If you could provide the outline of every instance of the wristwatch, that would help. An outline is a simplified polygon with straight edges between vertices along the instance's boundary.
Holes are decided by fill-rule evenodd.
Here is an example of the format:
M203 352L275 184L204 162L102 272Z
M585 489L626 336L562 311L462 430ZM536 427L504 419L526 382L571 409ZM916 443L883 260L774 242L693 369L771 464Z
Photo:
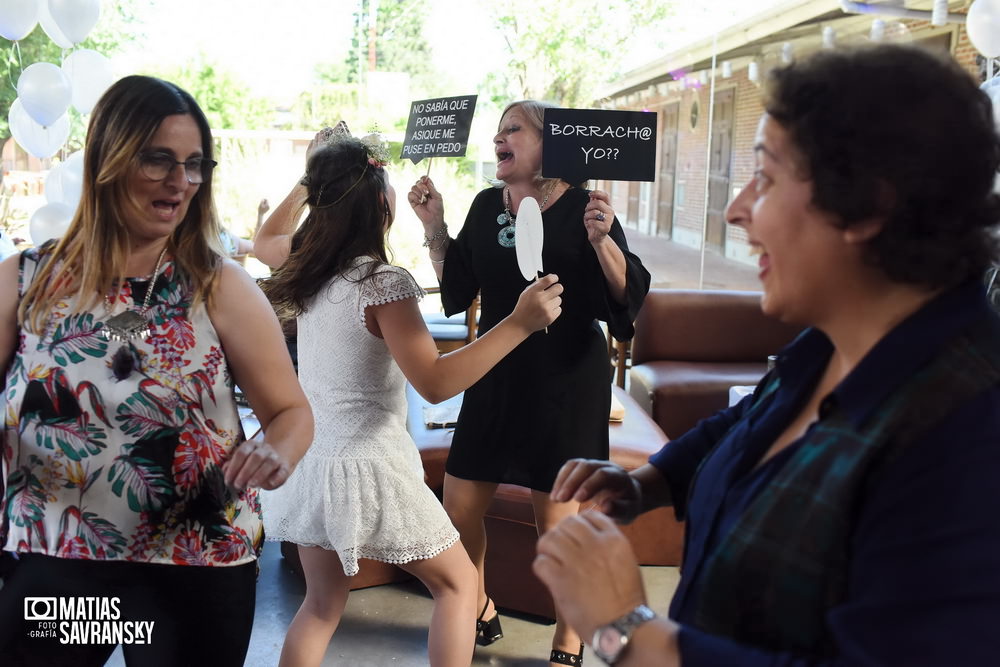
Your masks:
M629 642L632 634L639 625L656 618L656 614L648 606L641 604L627 614L608 624L597 628L593 636L591 646L596 655L608 665L614 665L621 656Z

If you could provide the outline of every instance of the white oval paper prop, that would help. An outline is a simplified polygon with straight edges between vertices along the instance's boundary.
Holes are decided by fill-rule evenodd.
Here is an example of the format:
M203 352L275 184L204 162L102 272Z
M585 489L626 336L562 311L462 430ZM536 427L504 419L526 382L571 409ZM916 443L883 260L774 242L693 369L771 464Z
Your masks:
M526 197L521 201L516 218L515 231L515 249L519 268L524 278L529 281L535 280L540 273L544 273L542 263L542 251L544 235L541 212L537 200L531 197Z

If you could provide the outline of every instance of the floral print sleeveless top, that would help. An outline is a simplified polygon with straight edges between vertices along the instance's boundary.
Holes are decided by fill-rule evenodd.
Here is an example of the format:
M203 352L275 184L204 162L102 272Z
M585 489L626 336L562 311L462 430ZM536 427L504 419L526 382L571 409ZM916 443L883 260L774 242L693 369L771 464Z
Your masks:
M222 347L204 305L191 309L192 291L170 260L165 262L154 284L148 313L150 336L122 342L106 340L102 332L108 315L105 304L74 314L75 297L60 302L41 335L21 330L18 347L6 374L2 460L3 497L0 536L6 550L70 558L213 566L239 565L256 559L264 535L256 489L233 494L225 486L221 467L244 438ZM112 310L142 309L148 279L129 279ZM30 249L21 255L19 293L23 294L38 266L38 252ZM122 346L131 346L132 371L120 381L112 369L112 359Z

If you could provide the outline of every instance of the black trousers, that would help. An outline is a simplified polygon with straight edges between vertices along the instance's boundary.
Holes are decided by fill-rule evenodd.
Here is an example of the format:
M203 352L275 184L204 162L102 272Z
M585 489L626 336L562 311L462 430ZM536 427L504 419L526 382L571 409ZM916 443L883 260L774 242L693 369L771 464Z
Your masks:
M129 643L133 638L121 641L127 665L144 667L243 666L254 618L256 563L230 567L203 567L57 558L26 553L5 581L0 593L0 660L4 666L86 667L104 665L117 645L102 643L110 626L127 627L126 636L141 639L147 643ZM97 632L99 638L95 641L83 632Z

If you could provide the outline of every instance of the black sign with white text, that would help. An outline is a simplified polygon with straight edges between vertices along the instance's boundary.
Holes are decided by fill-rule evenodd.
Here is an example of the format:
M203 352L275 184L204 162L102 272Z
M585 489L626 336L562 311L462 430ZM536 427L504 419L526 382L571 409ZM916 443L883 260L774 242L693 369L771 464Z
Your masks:
M470 130L478 95L464 96L423 100L412 102L400 159L410 159L414 164L428 157L450 157L463 156L466 152Z
M544 111L542 176L546 178L562 178L571 184L580 184L591 179L601 179L623 181L655 181L656 132L657 114L650 112L549 108Z

